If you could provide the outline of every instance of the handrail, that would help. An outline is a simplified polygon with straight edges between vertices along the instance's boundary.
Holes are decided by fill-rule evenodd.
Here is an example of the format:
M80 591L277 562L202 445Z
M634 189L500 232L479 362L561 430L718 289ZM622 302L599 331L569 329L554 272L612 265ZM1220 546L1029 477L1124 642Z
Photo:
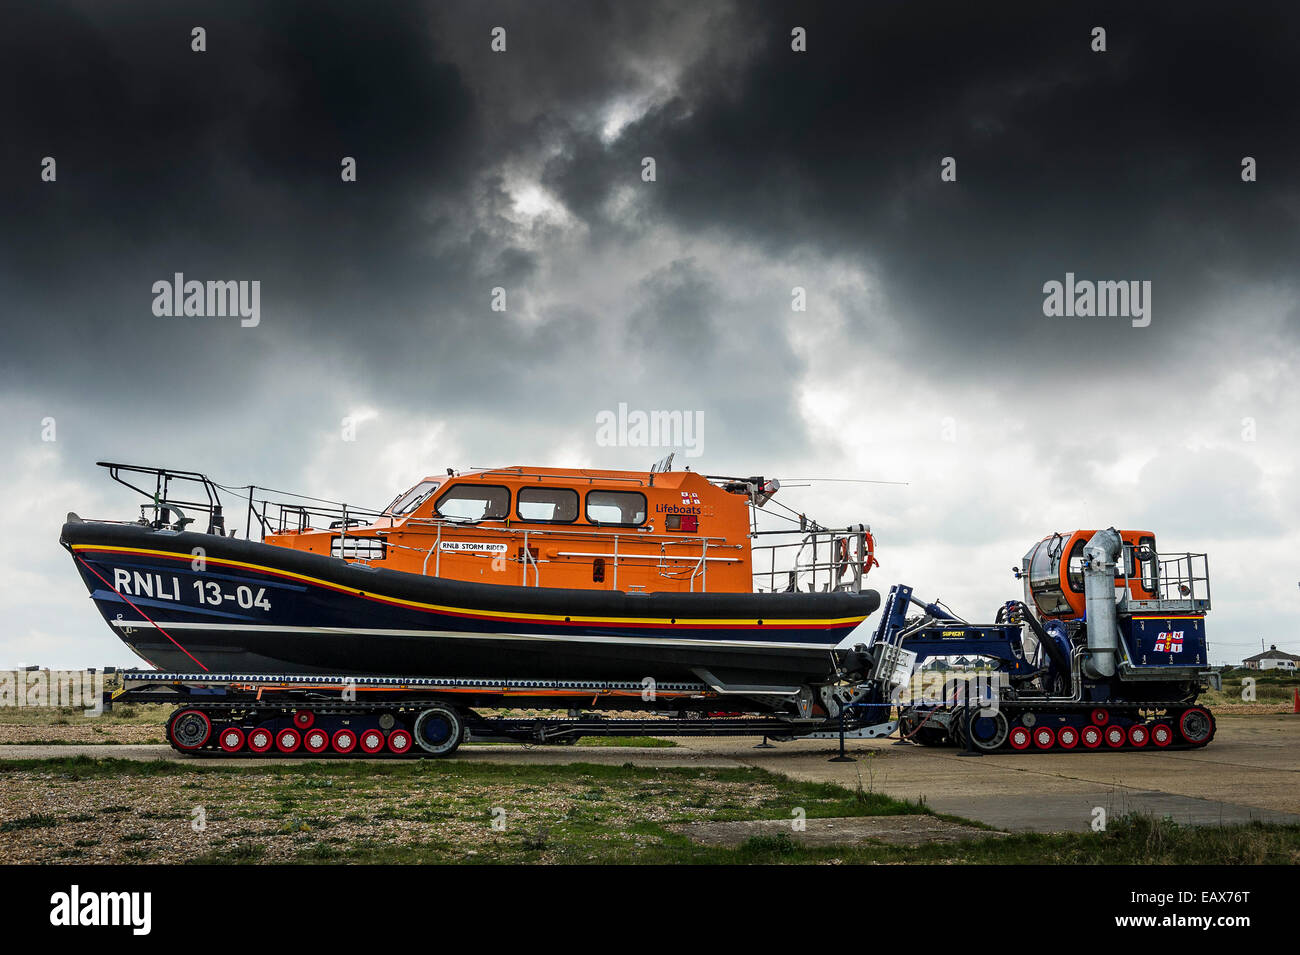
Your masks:
M523 585L527 587L528 575L528 569L531 562L534 572L534 586L540 587L540 569L538 560L533 557L528 542L529 534L528 530L525 530L521 555L522 563Z
M813 523L797 530L755 531L751 536L800 535L798 540L752 547L755 584L766 576L769 590L775 592L782 588L785 592L801 589L801 582L811 591L848 590L858 592L862 590L866 576L875 564L873 537L865 524L852 525L843 529L826 528ZM777 568L777 555L796 548L794 558L788 567ZM762 551L768 554L768 569L759 568L759 555ZM786 576L786 587L778 588L777 575ZM800 559L806 549L810 551L810 559L804 561ZM820 553L824 547L830 559L821 559Z
M623 477L606 474L595 475L578 472L570 473L566 472L545 474L538 472L527 471L521 468L504 467L506 468L472 468L465 472L461 472L455 475L459 478L479 478L491 476L508 475L519 477L546 479L561 479L571 481L584 481L590 483L597 481L620 482L641 487L652 486L654 482L632 477Z
M209 517L207 532L225 534L224 518L219 494L214 482L199 472L99 461L96 465L107 469L112 480L151 499L153 512L152 526L161 527L170 525L177 530L183 529L194 519L185 517L181 505L207 513ZM202 487L206 501L179 499L171 495L171 485L173 481L196 483ZM154 477L154 490L150 491L134 484L122 477L123 472L131 474L148 474ZM180 517L172 524L171 513L173 509L181 513ZM144 509L149 505L142 505L142 521Z
M1136 582L1140 590L1154 594L1157 600L1171 602L1183 601L1197 605L1198 609L1209 610L1211 605L1210 581L1208 570L1208 557L1206 553L1178 552L1168 555L1151 550L1144 560L1136 553L1133 560L1120 561L1126 594L1133 595L1132 583ZM1130 563L1133 567L1133 573L1129 574ZM1148 575L1147 568L1154 572Z

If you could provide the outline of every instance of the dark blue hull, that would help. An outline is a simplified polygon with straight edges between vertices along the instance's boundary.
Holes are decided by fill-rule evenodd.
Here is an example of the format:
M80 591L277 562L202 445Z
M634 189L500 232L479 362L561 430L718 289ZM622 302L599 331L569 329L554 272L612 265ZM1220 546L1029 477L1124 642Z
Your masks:
M61 534L98 609L117 635L153 667L174 672L331 674L483 677L507 679L700 680L702 670L729 684L786 685L825 681L833 676L833 648L880 604L878 594L646 594L477 584L377 569L279 547L211 535L153 529L142 525L70 522Z

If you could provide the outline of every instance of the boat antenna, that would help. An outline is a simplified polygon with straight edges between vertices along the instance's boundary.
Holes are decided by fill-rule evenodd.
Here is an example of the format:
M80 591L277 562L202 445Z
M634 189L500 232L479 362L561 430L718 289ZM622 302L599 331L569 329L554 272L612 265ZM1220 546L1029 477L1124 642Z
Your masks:
M827 478L805 477L791 477L783 480L791 482L825 483L829 482L840 483L858 483L887 485L910 486L910 482L902 481L891 481L867 479Z

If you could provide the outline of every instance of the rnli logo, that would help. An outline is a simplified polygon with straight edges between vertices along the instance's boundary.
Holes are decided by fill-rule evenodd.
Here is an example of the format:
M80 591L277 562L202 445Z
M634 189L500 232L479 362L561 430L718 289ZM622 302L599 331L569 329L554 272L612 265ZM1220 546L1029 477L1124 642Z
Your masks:
M701 502L698 493L682 491L680 504L660 504L655 506L656 513L696 515L702 514Z
M1160 632L1159 633L1154 648L1155 652L1167 652L1173 654L1183 652L1184 631Z

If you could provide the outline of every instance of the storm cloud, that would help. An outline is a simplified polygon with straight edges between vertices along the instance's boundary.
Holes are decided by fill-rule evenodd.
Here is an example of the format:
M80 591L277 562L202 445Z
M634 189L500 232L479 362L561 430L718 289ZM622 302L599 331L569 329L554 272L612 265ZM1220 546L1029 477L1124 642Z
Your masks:
M824 484L784 492L826 523L868 520L881 534L881 586L904 580L979 617L1016 592L1006 571L1039 535L1076 526L1150 526L1166 546L1209 550L1216 577L1215 658L1236 660L1261 639L1297 651L1297 639L1276 627L1296 601L1296 440L1300 235L1300 12L1285 4L1191 8L1187 4L661 3L193 4L80 2L11 10L0 45L5 94L0 161L0 399L4 405L0 516L28 545L0 559L10 626L0 641L0 664L125 662L54 543L64 512L127 518L136 504L104 484L94 460L138 460L373 504L441 468L523 463L643 467L671 449L599 447L595 416L618 405L704 414L702 471L908 480L907 487ZM154 316L152 285L179 272L194 280L260 281L262 321ZM1082 279L1151 282L1153 321L1044 315L1044 285L1070 273ZM356 182L341 179L343 157L356 158ZM43 158L57 161L57 181L41 180ZM206 52L191 49L193 27L206 30ZM341 440L342 420L357 422L357 440ZM806 52L791 49L794 28L806 30Z

